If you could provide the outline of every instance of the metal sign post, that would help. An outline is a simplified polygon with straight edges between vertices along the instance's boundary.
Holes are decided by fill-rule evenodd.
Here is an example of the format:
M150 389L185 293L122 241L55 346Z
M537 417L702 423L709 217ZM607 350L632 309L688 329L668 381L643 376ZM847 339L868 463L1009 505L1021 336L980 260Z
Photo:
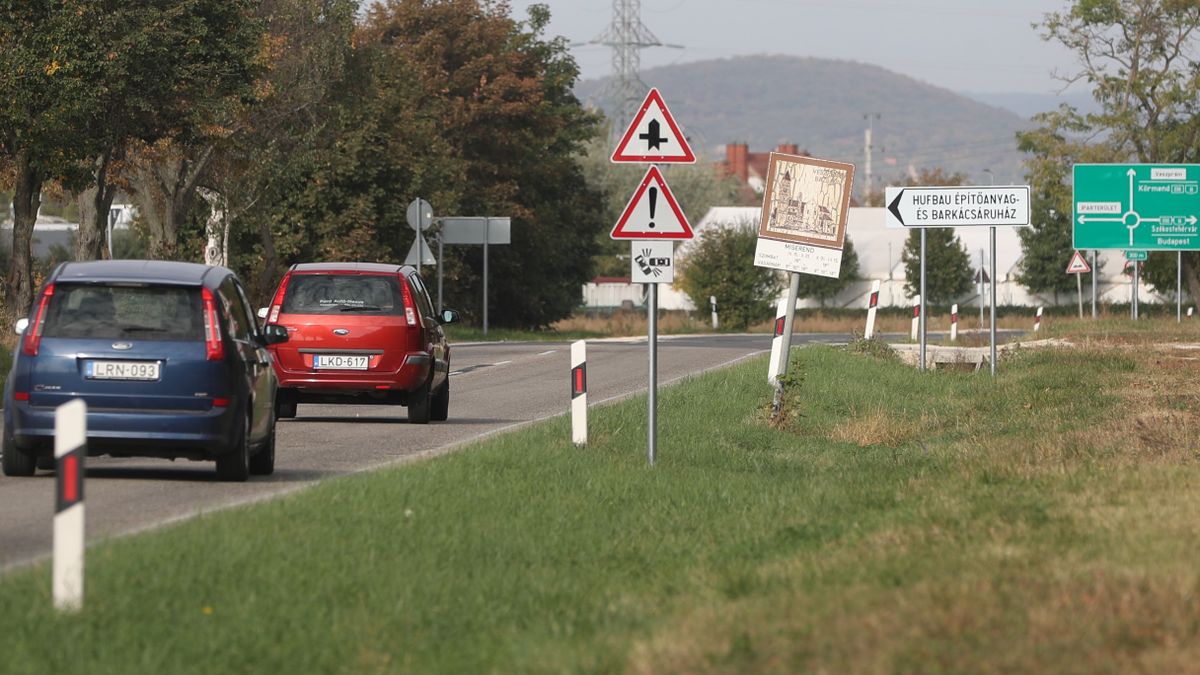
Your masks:
M991 270L990 291L990 374L994 378L996 374L996 360L997 356L996 335L996 276L997 272L996 265L996 227L990 227L990 266Z
M923 227L920 232L920 273L919 346L920 372L926 372L926 347L927 343L926 324L927 320L926 315L926 231Z
M1177 323L1181 323L1182 319L1182 251L1177 251L1177 292L1176 296L1177 300Z
M442 228L439 238L439 258L442 244L458 245L462 244L473 245L483 245L483 334L487 335L489 327L489 245L507 245L511 243L511 217L444 217L439 219ZM439 270L439 305L441 290L441 279Z
M694 232L655 163L695 163L695 157L683 133L657 89L651 89L610 158L613 163L647 163L651 164L610 234L610 238L631 240L633 247L631 257L631 282L649 284L647 305L649 367L648 390L648 457L651 467L655 464L657 452L657 328L658 284L672 282L674 241L692 239Z
M1094 248L1091 252L1092 262L1091 280L1092 282L1091 309L1092 320L1096 320L1098 316L1097 309L1098 277L1097 252Z

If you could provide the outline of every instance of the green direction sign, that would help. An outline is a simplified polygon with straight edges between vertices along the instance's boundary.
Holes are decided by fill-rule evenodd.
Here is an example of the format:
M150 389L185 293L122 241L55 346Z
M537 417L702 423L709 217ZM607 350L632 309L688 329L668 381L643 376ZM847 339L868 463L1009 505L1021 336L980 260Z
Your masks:
M1125 259L1129 261L1146 261L1148 258L1148 251L1142 250L1125 250Z
M1073 203L1074 248L1080 249L1200 250L1200 227L1197 223L1200 212L1200 164L1078 164L1073 167L1074 188Z

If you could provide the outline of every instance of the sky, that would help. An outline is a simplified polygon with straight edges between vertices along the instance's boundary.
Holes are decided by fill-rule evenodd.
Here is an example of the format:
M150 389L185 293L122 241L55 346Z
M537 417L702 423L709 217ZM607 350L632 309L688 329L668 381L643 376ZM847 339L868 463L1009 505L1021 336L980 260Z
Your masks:
M641 0L641 21L662 43L683 45L681 49L658 47L641 50L642 68L737 56L777 54L850 60L873 64L959 93L1056 93L1065 85L1051 76L1054 70L1067 74L1077 67L1074 56L1059 45L1043 41L1031 24L1041 21L1046 13L1066 8L1067 0ZM511 0L514 18L525 18L527 7L535 2L548 5L552 16L549 33L566 37L572 43L585 43L602 34L611 22L614 0ZM584 80L611 75L612 49L591 43L571 47Z

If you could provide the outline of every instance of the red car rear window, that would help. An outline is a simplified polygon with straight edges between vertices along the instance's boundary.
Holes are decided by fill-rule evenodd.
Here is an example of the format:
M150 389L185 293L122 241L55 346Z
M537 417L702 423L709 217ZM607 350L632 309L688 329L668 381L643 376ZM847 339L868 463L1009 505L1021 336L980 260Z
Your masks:
M392 315L404 315L404 306L396 275L293 274L290 278L285 296L282 312L297 314L333 314L356 313Z

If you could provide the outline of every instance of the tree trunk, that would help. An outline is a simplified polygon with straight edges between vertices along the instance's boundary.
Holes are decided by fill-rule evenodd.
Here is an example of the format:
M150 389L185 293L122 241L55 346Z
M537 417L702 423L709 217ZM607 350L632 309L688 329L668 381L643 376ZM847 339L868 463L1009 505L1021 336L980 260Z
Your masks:
M108 172L114 152L107 151L96 159L96 171L93 185L83 191L78 198L80 221L76 244L75 259L81 261L96 260L109 258L107 247L109 213L116 189L107 181Z
M209 214L206 221L205 230L206 235L205 258L205 264L213 266L227 266L228 210L224 196L217 191L206 188L198 188L197 193L209 204Z
M262 267L257 278L257 288L261 298L271 299L267 296L273 292L278 264L278 256L268 218L259 218L259 230L263 256Z
M170 260L176 259L178 252L178 226L187 215L201 175L206 169L212 154L213 146L207 146L194 161L180 151L168 150L165 154L143 161L133 173L131 184L150 236L149 257L153 259Z
M27 151L23 150L17 153L14 159L15 175L13 203L13 233L11 265L5 280L5 295L6 309L11 317L26 317L32 303L34 291L32 265L32 235L40 205L40 197L44 173L30 162Z
M1192 303L1200 302L1200 278L1197 273L1195 262L1192 258L1193 252L1187 251L1182 257L1182 270L1184 282L1191 299Z

